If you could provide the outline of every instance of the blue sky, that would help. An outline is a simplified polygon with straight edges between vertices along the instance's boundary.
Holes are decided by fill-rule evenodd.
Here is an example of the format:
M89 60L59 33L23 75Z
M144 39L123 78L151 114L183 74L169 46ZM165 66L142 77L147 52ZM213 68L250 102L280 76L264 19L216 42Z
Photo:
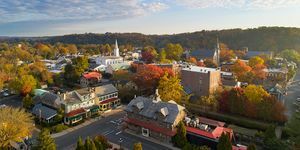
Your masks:
M0 0L0 36L40 36L59 35L75 33L84 33L91 32L95 33L116 32L138 32L148 34L168 34L206 30L238 28L253 28L261 26L275 26L300 27L300 0Z

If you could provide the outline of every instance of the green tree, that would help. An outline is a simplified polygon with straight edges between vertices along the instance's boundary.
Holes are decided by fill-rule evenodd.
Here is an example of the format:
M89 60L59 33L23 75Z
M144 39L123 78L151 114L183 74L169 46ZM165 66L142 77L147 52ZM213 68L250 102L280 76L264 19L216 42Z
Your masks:
M28 94L23 98L22 103L23 101L23 107L27 109L31 109L33 105L33 101L32 97Z
M51 138L49 130L44 128L39 134L39 135L37 139L38 143L37 148L40 150L56 150L56 145L54 139L52 139L52 136Z
M33 127L33 120L30 114L26 112L25 111L24 109L20 109L9 107L5 107L0 109L0 149L8 146L10 141L20 142L24 138L31 135L31 134Z
M19 78L16 78L11 81L9 85L9 87L15 91L15 92L20 93L25 96L26 95L30 93L31 93L31 91L35 89L37 85L37 81L35 79L32 75L25 75Z
M112 148L112 145L108 142L107 138L101 135L97 135L94 139L94 141L97 141L102 144L102 145L104 149L108 149Z
M180 60L181 56L183 52L183 49L181 45L179 44L174 44L170 43L166 45L165 50L167 54L167 59L173 60L177 60L176 61Z
M223 132L220 138L219 137L219 141L217 145L217 150L232 150L232 146L229 135L227 135L227 134Z
M134 148L132 149L137 150L142 150L143 148L142 147L142 143L140 142L136 143L134 143Z
M92 142L93 142L90 138L89 136L88 136L85 141L84 148L85 146L85 150L91 150L93 146L92 147Z
M177 131L176 135L172 138L172 142L174 143L176 147L183 148L188 142L186 136L186 129L184 123L181 121L180 121L177 126Z
M76 150L85 150L84 144L81 137L80 136L77 142Z
M162 63L170 63L171 61L167 59L167 55L165 49L164 48L162 49L161 50L159 54L159 61Z
M254 144L250 144L247 148L247 150L256 150L256 145Z
M170 76L169 78L168 74L165 74L159 81L159 83L158 90L162 100L169 101L169 100L173 100L177 102L180 102L182 97L183 92L183 88L180 83L180 79L179 79L175 76Z
M279 55L283 57L284 58L285 58L290 61L293 61L298 64L300 63L300 54L296 51L291 49L287 49L281 52L280 53Z

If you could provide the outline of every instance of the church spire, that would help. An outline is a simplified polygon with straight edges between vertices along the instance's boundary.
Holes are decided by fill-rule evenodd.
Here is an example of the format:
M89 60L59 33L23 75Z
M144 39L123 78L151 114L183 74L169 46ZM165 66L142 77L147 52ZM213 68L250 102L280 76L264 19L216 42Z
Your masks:
M216 49L215 53L216 51L216 62L219 67L220 65L220 51L219 38L217 37Z
M119 52L119 50L117 40L115 42L114 54L116 57L120 57Z

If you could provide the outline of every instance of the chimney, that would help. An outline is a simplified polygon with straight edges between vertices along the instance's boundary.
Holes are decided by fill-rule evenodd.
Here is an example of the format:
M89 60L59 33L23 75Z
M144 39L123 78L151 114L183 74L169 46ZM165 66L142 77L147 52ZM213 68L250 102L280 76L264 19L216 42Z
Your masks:
M66 93L64 93L63 96L63 100L66 100Z

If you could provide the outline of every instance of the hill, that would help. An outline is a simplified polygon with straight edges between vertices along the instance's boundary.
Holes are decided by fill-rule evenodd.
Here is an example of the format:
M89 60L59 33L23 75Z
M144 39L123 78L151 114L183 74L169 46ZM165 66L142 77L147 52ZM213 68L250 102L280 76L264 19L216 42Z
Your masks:
M233 49L240 49L247 46L251 50L265 51L268 50L279 51L285 49L293 49L300 50L300 28L276 27L258 27L260 28L246 29L236 29L222 30L204 31L206 30L190 33L185 33L169 35L148 35L137 33L113 33L97 34L93 33L79 34L73 34L69 35L38 38L31 38L35 41L40 41L50 43L54 43L59 42L63 43L84 44L103 44L108 43L113 44L116 38L120 44L131 44L135 46L141 46L152 45L158 48L164 47L168 43L179 43L185 48L191 49L191 50L203 48L213 48L216 42L218 36L220 41L226 44ZM32 42L30 38L25 39L28 40Z

